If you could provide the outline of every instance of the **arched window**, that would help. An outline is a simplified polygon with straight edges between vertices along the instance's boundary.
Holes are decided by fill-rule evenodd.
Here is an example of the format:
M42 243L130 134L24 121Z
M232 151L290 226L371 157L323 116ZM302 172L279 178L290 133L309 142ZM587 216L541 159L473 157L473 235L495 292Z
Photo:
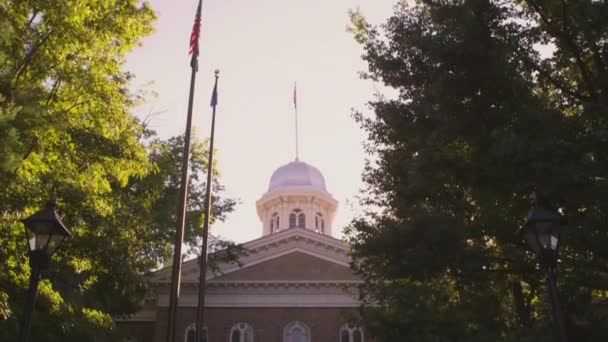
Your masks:
M230 338L229 342L254 342L254 332L252 326L247 323L240 322L235 324L232 328L230 334Z
M350 342L350 334L348 330L342 329L340 335L340 342Z
M295 209L290 213L289 218L289 228L299 227L300 228L305 228L305 216L301 209Z
M363 342L363 337L362 330L359 328L353 332L353 342Z
M324 221L323 217L321 213L317 212L315 216L315 227L316 231L321 233L323 234L325 233L324 228Z
M359 327L353 324L347 324L343 326L342 327L340 333L340 342L364 342L364 337L362 328Z
M196 339L196 327L195 323L190 323L186 328L184 337L184 341L187 342L197 342ZM205 326L203 329L203 334L201 342L207 342L208 338L207 337L207 329Z
M276 213L273 213L271 218L270 221L270 232L273 233L279 230L279 222L280 224L279 218L279 214L275 212Z
M286 325L284 329L283 336L283 342L310 342L310 329L302 322L297 321L293 321Z
M289 216L289 228L293 228L296 227L297 223L297 218L296 214L292 212Z

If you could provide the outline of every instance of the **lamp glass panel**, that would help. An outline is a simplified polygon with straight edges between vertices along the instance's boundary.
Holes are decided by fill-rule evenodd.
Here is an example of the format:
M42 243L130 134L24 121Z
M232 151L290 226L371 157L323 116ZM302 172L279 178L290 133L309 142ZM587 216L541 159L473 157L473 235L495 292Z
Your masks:
M50 237L47 249L47 255L52 256L60 245L61 243L66 237L65 235L58 234L54 234Z
M36 234L34 234L31 230L27 229L26 228L28 243L29 249L30 251L34 251L36 248Z
M552 234L550 238L550 247L552 250L556 250L559 240L558 236L556 234Z
M48 244L50 240L51 235L46 233L38 233L36 236L35 250L42 250L46 249Z
M537 236L536 231L530 227L526 227L523 232L523 237L526 243L533 251L535 253L540 256L541 246L540 242Z
M546 249L553 250L557 247L557 239L555 235L555 231L553 230L554 222L549 221L536 222L536 233L542 249Z

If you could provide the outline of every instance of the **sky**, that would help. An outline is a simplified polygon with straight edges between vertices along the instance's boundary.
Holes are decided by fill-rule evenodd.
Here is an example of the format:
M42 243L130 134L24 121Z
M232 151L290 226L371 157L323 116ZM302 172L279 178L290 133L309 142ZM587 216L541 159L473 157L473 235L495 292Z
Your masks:
M371 24L381 24L391 15L395 0L259 0L255 1L207 0L203 2L199 63L195 91L193 122L196 136L204 140L210 133L211 109L209 105L215 69L220 69L215 139L217 167L226 190L224 195L237 199L239 203L225 222L214 223L212 233L237 242L244 242L262 236L262 225L255 211L255 203L267 190L270 177L275 169L295 159L293 88L297 81L300 159L318 168L325 177L328 190L340 204L333 228L335 237L341 237L343 228L358 214L356 197L363 186L361 178L365 157L363 146L365 135L351 117L353 110L368 111L366 104L381 85L360 79L359 72L368 70L361 57L363 50L346 29L349 25L348 10L359 8ZM157 14L156 32L142 41L142 45L128 55L125 69L135 74L134 89L146 91L150 96L144 104L135 109L135 115L148 119L150 127L162 138L183 134L185 129L190 75L188 48L197 0L151 0L150 4Z

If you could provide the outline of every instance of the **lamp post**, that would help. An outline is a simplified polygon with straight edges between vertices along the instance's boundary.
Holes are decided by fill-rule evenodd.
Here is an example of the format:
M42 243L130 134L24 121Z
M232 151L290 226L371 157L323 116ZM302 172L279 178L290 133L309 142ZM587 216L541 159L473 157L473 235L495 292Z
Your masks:
M31 318L34 306L38 285L43 273L48 267L52 256L67 236L71 236L71 232L66 228L56 210L56 202L54 198L51 198L43 209L35 213L22 221L25 226L25 231L28 242L29 256L29 262L31 270L29 288L26 300L20 329L19 342L25 342L29 340L29 335L31 323Z
M556 283L556 273L560 235L561 231L564 226L564 219L560 214L549 208L545 201L538 199L529 212L526 223L519 229L518 234L524 240L527 245L537 256L540 264L546 273L546 280L552 308L552 313L556 330L556 336L558 341L563 342L567 342L563 318L560 307Z

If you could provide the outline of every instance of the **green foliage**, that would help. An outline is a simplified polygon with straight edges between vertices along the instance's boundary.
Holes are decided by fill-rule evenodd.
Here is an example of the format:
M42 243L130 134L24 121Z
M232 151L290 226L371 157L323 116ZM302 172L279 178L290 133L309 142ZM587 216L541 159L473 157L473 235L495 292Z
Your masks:
M11 316L11 312L10 307L8 301L8 295L4 292L0 292L0 320L5 320L7 319Z
M20 220L40 209L51 195L59 197L58 209L65 223L74 234L53 257L47 280L41 281L32 328L32 341L112 340L113 318L131 314L139 308L148 286L145 275L169 258L174 237L183 137L161 141L130 114L132 107L144 99L127 87L132 75L122 70L125 53L134 48L142 37L151 33L155 15L147 3L134 0L28 1L0 0L0 184L0 330L0 340L15 340L29 277L29 267L23 226ZM192 152L190 198L187 211L186 243L194 245L201 237L203 181L198 180L205 172L207 143L194 142ZM217 197L213 203L215 219L221 219L233 209L234 201ZM220 246L236 247L231 242L219 241L212 248ZM222 187L216 180L213 185L216 194L221 193Z
M399 93L393 98L379 96L370 105L373 116L356 113L355 118L368 134L367 150L371 153L364 174L367 187L361 201L368 209L366 215L353 221L349 229L356 267L366 281L361 295L366 304L362 314L379 341L543 341L552 339L544 282L532 254L526 251L514 234L525 218L533 191L541 192L569 219L561 248L559 284L570 338L577 341L599 341L608 337L605 311L608 286L607 222L608 206L608 149L608 40L608 6L605 2L505 1L476 0L458 1L425 1L411 6L402 1L384 25L373 28L360 13L351 12L352 32L364 48L369 70L363 77L382 82Z

